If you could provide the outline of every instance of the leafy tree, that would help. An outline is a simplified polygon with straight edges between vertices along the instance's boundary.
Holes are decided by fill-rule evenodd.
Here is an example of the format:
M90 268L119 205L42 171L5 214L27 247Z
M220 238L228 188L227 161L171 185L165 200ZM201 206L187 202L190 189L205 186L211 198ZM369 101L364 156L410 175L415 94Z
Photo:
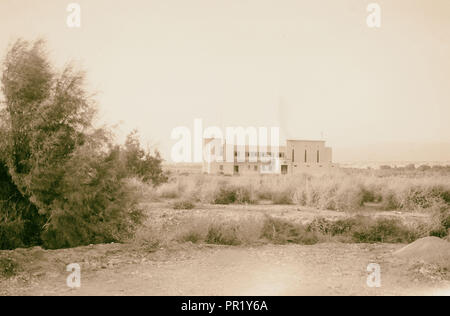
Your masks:
M142 211L136 206L140 198L137 190L126 181L119 147L110 145L106 151L103 144L98 138L93 137L82 146L78 147L66 165L66 172L60 182L62 198L55 199L51 206L52 211L51 218L42 237L46 246L50 248L57 248L74 246L92 243L111 242L121 241L132 237L136 226L141 223L143 216Z
M167 175L163 172L161 164L163 160L157 150L153 156L149 151L142 150L139 139L138 133L135 129L127 136L124 147L124 157L126 165L126 168L131 176L136 176L141 178L145 182L152 182L155 186L167 181Z
M40 235L42 226L44 223L44 218L38 214L36 207L27 200L16 187L12 180L4 163L0 161L0 249L12 249L20 247L37 245L41 243Z
M60 196L59 183L64 174L64 165L76 147L84 142L86 132L92 128L93 109L83 87L84 73L74 71L70 65L65 67L61 73L57 73L52 70L46 55L43 41L37 41L32 44L19 39L11 48L5 59L2 80L2 90L6 100L6 117L8 125L6 140L6 161L13 180L25 196L28 196L41 212L46 213L50 211L48 207L56 197Z
M32 221L34 225L39 225L42 217L46 220L41 237L45 246L52 248L67 247L97 242L121 241L131 235L142 217L142 212L137 208L138 198L126 181L127 173L121 158L120 147L113 146L107 130L94 128L93 123L95 105L84 86L85 75L68 65L59 72L53 69L50 65L43 41L30 42L19 40L9 50L3 63L2 90L6 102L1 114L2 121L0 147L5 168L3 177L9 184L10 192L17 191L17 201L22 201L29 206L26 212L17 213L16 228L27 235L25 227L18 225L26 220ZM6 210L0 209L2 219Z

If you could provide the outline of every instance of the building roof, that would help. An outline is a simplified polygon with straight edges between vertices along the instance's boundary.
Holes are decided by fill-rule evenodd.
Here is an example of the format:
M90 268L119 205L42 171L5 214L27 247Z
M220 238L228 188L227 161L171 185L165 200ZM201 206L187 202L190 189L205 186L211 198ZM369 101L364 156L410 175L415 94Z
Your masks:
M287 139L286 142L290 141L305 142L325 142L325 140L313 140L297 139Z

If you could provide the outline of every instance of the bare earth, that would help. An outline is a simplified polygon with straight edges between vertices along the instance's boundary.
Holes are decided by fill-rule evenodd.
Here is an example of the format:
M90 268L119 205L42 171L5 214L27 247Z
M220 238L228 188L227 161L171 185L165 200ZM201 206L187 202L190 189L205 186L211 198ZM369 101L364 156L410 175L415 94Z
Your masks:
M162 246L148 245L135 242L130 244L107 244L57 250L44 250L38 247L11 251L0 251L0 258L9 257L19 264L19 273L8 279L0 278L0 295L298 295L450 295L450 283L448 273L444 275L434 267L407 261L394 256L394 252L405 246L400 244L359 244L325 243L311 246L295 245L225 246L170 242ZM159 236L169 236L193 218L223 217L233 219L268 215L276 216L295 221L309 221L318 216L329 218L338 218L347 214L333 211L321 211L294 206L258 205L200 206L192 210L173 210L169 202L148 204L149 223L160 226L162 230L155 232ZM81 289L70 289L65 283L70 273L65 268L72 263L78 263L81 268ZM368 263L378 263L381 268L381 288L367 287ZM391 212L377 212L371 209L369 214L376 216L400 217L408 221L422 220L423 214ZM153 228L147 225L143 229L144 235Z
M405 245L382 245L326 243L311 246L295 245L268 245L252 247L240 247L188 244L175 245L169 249L161 249L150 251L130 245L97 245L64 250L46 251L39 248L19 249L12 252L1 252L1 256L8 255L24 263L23 271L16 276L7 280L0 281L0 295L7 295L417 295L450 295L450 282L434 272L393 257L392 253ZM66 279L69 274L66 270L66 264L79 263L81 267L81 289L69 289L66 284ZM368 263L378 263L381 267L381 288L371 288L366 285Z

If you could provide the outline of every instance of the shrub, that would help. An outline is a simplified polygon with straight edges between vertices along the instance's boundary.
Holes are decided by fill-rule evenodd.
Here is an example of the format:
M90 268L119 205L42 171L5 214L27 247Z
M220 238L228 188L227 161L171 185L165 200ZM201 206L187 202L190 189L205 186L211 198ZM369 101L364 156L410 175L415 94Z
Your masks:
M15 275L16 275L19 270L19 265L16 261L12 259L7 257L2 257L4 258L0 258L0 277L7 278L9 278Z
M145 182L151 182L155 185L160 185L168 180L167 174L163 172L161 164L162 162L162 158L157 150L152 156L151 153L142 149L140 143L138 136L138 132L134 130L127 136L122 154L125 160L125 165L128 177L132 177L136 176L141 178Z
M395 191L386 188L382 194L381 204L383 209L387 210L391 210L400 209L401 205L395 192Z
M368 243L375 243L379 242L384 243L409 243L418 238L415 231L408 228L397 219L387 219L377 219L374 221L367 222L367 219L363 219L353 230L353 239L355 242Z
M194 230L190 230L181 235L182 236L178 239L183 242L188 242L197 243L203 240L204 240L204 236L198 231Z
M422 165L417 168L419 171L426 171L431 169L431 167L427 165Z
M362 205L365 203L380 202L382 198L381 195L377 194L376 189L377 188L371 187L373 188L363 187L361 189L361 199Z
M443 202L449 205L450 189L448 177L434 177L422 176L423 178L402 177L382 174L383 171L377 170L378 174L365 174L364 171L345 172L341 170L333 174L321 175L311 175L248 177L243 176L226 178L218 176L191 175L189 179L178 177L168 184L164 184L158 189L161 195L173 198L188 197L194 201L219 204L244 203L255 203L259 200L270 200L275 204L294 204L323 209L346 211L352 211L360 209L368 202L378 203L380 208L388 210L400 209L409 210L430 208L437 203Z
M293 204L293 193L289 190L278 190L280 191L276 191L272 192L271 199L273 203L273 204L284 205L288 205Z
M231 245L240 245L241 243L238 237L238 226L230 224L214 224L209 227L206 238L205 237L205 242L210 244Z
M308 226L306 230L326 235L346 237L346 240L361 243L375 243L379 242L388 243L408 243L420 237L418 230L413 228L407 227L403 223L396 219L376 219L366 216L355 216L333 221L322 218L315 218Z
M5 165L6 170L0 170L1 184L8 183L5 189L12 199L0 205L0 234L2 238L2 248L10 248L24 245L28 246L42 242L45 247L53 248L70 247L92 243L122 241L133 235L135 227L142 220L142 212L138 207L138 198L126 178L134 172L157 182L161 180L160 159L158 155L154 157L140 151L134 152L134 143L130 144L127 159L121 159L121 148L112 144L108 130L94 128L93 121L95 110L94 103L84 86L85 73L74 70L69 64L60 72L55 71L48 59L43 41L30 42L18 40L7 53L3 66L2 89L6 106L2 113L0 136L1 166Z
M348 235L353 229L357 224L358 222L357 218L348 218L344 219L340 219L336 221L331 225L330 232L332 236L343 235Z
M140 198L138 191L126 180L117 165L121 162L118 149L108 152L100 151L101 143L90 143L88 149L84 146L79 148L74 154L66 167L67 172L60 182L62 192L61 198L55 199L51 206L52 213L43 233L42 238L46 248L63 248L96 243L120 242L132 237L137 225L143 221L143 212L138 206ZM95 149L95 145L100 147Z
M40 235L42 226L44 223L44 218L38 214L37 210L21 193L12 181L5 165L0 162L0 249L12 249L20 247L37 245L41 243Z
M0 249L7 249L9 250L25 246L24 239L25 239L24 228L24 223L19 219L0 224Z
M430 227L424 224L407 226L397 219L379 218L358 215L336 220L330 220L323 218L316 218L308 224L297 223L284 219L270 216L244 219L239 221L205 221L202 217L201 221L190 222L187 229L178 236L177 240L184 242L203 242L211 244L230 245L255 244L263 242L277 244L297 244L310 245L326 241L336 241L350 243L409 243L421 237L427 236L430 231Z
M307 229L309 231L315 232L326 235L335 236L342 235L347 236L357 224L357 220L356 217L348 217L350 218L341 219L334 221L323 218L315 218L312 222L308 224Z
M348 184L340 187L336 192L335 201L336 209L342 211L351 211L359 209L360 207L364 205L364 193L360 185L356 184L350 185L352 184Z
M236 189L232 187L225 186L220 188L219 189L215 194L214 197L214 204L231 204L235 202L237 198Z
M271 217L267 217L264 222L263 229L262 227L261 237L266 239L276 244L281 244L292 243L310 245L317 243L319 240L318 236L313 232L307 230L303 225L299 224L295 224L285 220Z
M239 204L252 204L256 202L254 195L253 189L250 185L250 187L244 187L240 186L236 188L235 198L236 198L235 202Z
M432 227L430 231L430 236L434 236L438 237L443 238L449 235L450 231L450 208L445 205L441 205L440 207L436 206L433 213L432 218L435 224Z
M174 203L173 208L176 210L186 210L193 209L195 206L196 205L192 202L188 200L182 200Z

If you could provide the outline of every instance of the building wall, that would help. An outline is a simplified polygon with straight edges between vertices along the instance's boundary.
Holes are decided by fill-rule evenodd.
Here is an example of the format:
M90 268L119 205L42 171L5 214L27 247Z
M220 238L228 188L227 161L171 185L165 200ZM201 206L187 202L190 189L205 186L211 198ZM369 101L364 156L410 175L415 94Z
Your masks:
M315 164L319 163L323 164L331 162L331 149L325 146L325 141L310 141L292 140L288 140L286 148L287 154L288 159L293 163L300 164Z
M293 140L288 140L285 146L278 147L281 154L280 161L280 168L282 165L286 174L293 174L307 171L322 170L334 167L332 163L332 152L331 148L325 146L325 141ZM203 167L203 172L211 174L222 174L231 175L236 174L236 166L238 169L238 174L243 175L260 174L262 164L259 160L256 162L250 162L250 155L248 152L253 151L247 147L245 149L245 162L237 162L237 156L235 153L239 149L228 145L224 145L224 159L226 159L226 152L233 152L235 163L223 162L212 162L210 163L204 162Z

